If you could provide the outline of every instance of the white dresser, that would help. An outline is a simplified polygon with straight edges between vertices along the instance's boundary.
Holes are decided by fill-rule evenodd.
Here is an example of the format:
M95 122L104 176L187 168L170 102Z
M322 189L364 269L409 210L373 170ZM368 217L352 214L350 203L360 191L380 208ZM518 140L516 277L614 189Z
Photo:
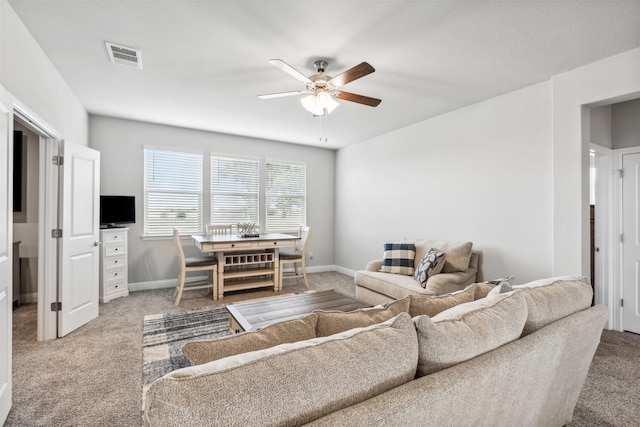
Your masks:
M106 303L113 299L120 297L129 295L128 286L128 269L127 242L128 228L114 228L100 230L101 237L100 258L101 265L100 272L100 303Z

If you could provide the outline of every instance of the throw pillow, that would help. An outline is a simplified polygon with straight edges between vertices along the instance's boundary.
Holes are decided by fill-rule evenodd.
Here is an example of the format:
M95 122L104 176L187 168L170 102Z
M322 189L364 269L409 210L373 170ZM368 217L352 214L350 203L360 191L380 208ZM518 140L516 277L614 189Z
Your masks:
M418 239L413 242L416 245L417 259L421 259L430 248L437 248L441 251L447 254L444 267L443 266L442 272L447 273L459 272L468 270L472 253L473 242L446 241L426 240Z
M323 337L331 335L355 328L362 327L367 327L379 323L384 322L394 317L403 312L409 312L410 297L405 298L389 303L385 306L379 306L368 308L359 309L348 312L315 310L313 313L317 315L316 336Z
M540 280L521 285L516 285L513 289L524 289L525 298L527 303L528 318L524 327L523 336L527 335L555 321L591 306L593 291L587 277L564 276Z
M424 376L447 368L486 353L519 338L521 334L527 318L527 304L524 296L525 292L518 290L459 305L432 317L426 316L418 316L413 319L416 326L419 347L418 376Z
M412 243L385 243L381 271L389 273L408 275L412 275L414 273L415 245Z
M315 333L317 317L314 313L301 318L288 320L270 325L256 331L251 331L206 341L189 341L182 346L182 353L191 361L192 365L198 365L234 355L268 348L285 343L290 343L315 338Z
M444 265L446 254L433 248L431 248L427 254L423 257L414 272L414 278L422 287L426 289L426 285L429 278L433 275L440 273Z
M450 294L437 296L415 295L410 295L410 300L409 313L412 318L418 316L423 315L434 316L457 305L473 301L475 289L471 284L470 286L461 291Z

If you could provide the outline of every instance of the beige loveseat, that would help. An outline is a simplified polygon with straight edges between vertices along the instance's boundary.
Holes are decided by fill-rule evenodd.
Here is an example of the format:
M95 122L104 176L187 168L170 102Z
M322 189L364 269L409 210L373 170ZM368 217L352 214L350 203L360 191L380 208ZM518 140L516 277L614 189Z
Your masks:
M415 249L414 267L418 265L427 252L432 248L436 248L446 254L442 271L429 277L424 289L412 275L390 273L381 271L382 259L373 260L362 270L356 272L354 279L356 286L356 298L374 305L380 304L403 298L410 295L439 295L457 291L476 281L476 277L478 269L478 254L472 251L472 242L458 242L423 240L415 240Z
M260 330L206 342L189 342L182 349L195 365L175 371L152 383L145 396L144 419L147 426L444 426L561 426L569 423L608 315L604 306L591 307L591 286L584 278L556 278L527 284L510 291L504 286L472 285L458 294L436 297L412 296L387 305L348 313L315 312L305 317L272 325Z

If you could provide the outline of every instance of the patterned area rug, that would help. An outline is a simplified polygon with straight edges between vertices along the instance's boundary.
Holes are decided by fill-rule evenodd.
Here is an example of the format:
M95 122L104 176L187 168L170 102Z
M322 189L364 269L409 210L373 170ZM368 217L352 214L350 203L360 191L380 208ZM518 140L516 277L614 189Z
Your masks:
M183 367L190 366L190 361L181 353L181 348L187 341L212 339L221 337L229 334L229 314L225 306L220 305L202 308L149 315L144 317L143 332L143 394L153 381L172 371Z

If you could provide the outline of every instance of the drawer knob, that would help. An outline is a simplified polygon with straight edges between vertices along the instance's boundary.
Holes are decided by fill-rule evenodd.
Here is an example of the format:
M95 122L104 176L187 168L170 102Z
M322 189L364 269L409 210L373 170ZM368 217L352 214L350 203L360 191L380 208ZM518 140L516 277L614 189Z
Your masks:
M118 248L115 248L114 251L118 251Z
M114 264L117 264L118 262L118 260L116 260L115 259Z
M231 244L231 247L235 247L235 244Z
M273 242L274 245L277 245L277 242Z
M118 276L118 273L113 274L116 276Z

